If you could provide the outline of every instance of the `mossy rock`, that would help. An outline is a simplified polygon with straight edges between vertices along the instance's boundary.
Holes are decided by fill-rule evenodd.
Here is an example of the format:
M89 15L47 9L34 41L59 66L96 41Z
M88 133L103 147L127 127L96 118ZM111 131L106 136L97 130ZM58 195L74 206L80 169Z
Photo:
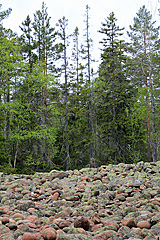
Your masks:
M42 217L41 220L42 222L47 224L52 221L50 219L46 217Z
M146 229L142 229L141 233L143 238L148 237L146 236L151 236L149 237L153 236L153 235L150 230L149 230L145 228Z
M125 217L128 213L135 212L137 211L136 207L132 206L128 206L130 207L125 207L123 210L123 214Z
M62 235L57 235L56 240L91 240L94 239L90 236L83 234L84 235L80 234L60 234Z
M45 217L49 217L54 215L55 213L51 210L47 210L43 213Z
M8 197L4 197L1 199L1 203L5 205L8 205L6 204L10 202L9 201Z
M156 224L151 227L151 229L156 229L154 228L160 229L160 222ZM160 232L159 231L159 233L160 233Z
M109 229L104 230L105 229L104 227L102 232L101 231L97 231L95 235L95 238L97 235L97 238L99 234L103 234L103 232L107 231L107 238L105 238L106 239L110 238L111 237L115 237L117 235L116 231L112 230L107 230ZM103 228L99 229L102 230L102 229ZM103 238L102 238L103 239L105 239ZM101 238L100 238L100 239L101 239Z
M151 199L151 194L149 192L145 192L141 194L141 198L144 199L149 199L147 200Z
M14 236L13 238L9 233L8 235L6 235L2 237L1 236L1 240L15 240Z

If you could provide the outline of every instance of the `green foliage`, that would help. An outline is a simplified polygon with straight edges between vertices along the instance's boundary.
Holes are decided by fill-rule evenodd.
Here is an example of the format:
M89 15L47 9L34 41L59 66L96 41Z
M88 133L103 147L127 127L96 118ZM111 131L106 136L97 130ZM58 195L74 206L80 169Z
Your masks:
M129 44L122 40L123 34L123 29L116 25L117 20L113 12L106 18L99 32L103 35L101 42L101 60L96 78L93 73L91 52L92 46L89 29L89 5L86 6L85 35L84 44L79 43L79 30L77 26L72 36L73 42L69 43L69 37L66 33L69 21L64 17L56 23L57 31L50 24L50 19L48 15L46 5L43 1L42 8L35 13L33 22L29 15L21 24L22 34L20 38L10 30L4 29L1 23L3 19L9 15L12 9L0 13L0 117L0 170L9 174L20 173L32 174L36 171L49 171L53 168L58 170L65 169L79 169L86 166L98 167L102 164L116 164L120 162L133 163L147 160L148 137L150 132L150 143L152 159L156 159L155 154L156 144L159 145L160 135L159 114L160 110L159 93L160 82L159 84L160 43L158 32L159 28L155 28L151 15L143 5L136 16L128 34L131 40ZM70 57L70 48L73 49Z
M105 151L103 149L103 155L107 158L110 163L111 160L115 163L128 160L127 152L128 130L129 125L128 116L128 111L130 111L131 105L131 99L134 93L133 88L129 83L126 73L126 64L127 57L125 52L126 46L123 41L119 40L119 38L122 34L123 29L120 29L116 24L117 19L115 17L113 11L102 25L100 32L104 35L103 39L101 42L103 47L101 57L101 63L99 69L99 76L96 80L97 92L97 113L98 117L99 131L100 135L103 140L103 147Z

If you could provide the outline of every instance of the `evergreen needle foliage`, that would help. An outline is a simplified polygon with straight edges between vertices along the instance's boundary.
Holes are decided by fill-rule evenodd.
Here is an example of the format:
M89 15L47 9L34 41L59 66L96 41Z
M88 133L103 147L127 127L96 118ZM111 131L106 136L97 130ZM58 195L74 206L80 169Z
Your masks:
M33 19L28 15L20 26L22 33L20 37L10 29L3 28L3 20L11 14L11 9L0 12L0 170L13 173L33 173L37 171L49 171L54 168L63 170L87 167L97 167L102 164L135 163L139 161L157 161L160 157L158 149L160 142L160 104L159 100L160 76L160 49L159 28L153 20L151 14L143 5L138 11L128 34L130 39L129 44L123 40L124 28L119 27L113 11L104 20L99 31L102 37L100 42L101 56L97 73L93 71L92 45L93 41L90 37L90 7L86 5L84 42L80 42L80 30L76 25L73 34L68 34L69 19L62 17L55 26L51 26L46 5L43 1L41 9L35 12Z

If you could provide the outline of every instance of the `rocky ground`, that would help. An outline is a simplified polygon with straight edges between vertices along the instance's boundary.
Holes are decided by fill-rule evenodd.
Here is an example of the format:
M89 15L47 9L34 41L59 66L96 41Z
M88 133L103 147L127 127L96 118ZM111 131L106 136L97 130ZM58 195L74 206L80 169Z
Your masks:
M145 163L141 162L137 164L124 164L103 166L91 169L87 168L66 172L53 170L49 173L37 173L33 175L7 175L0 172L0 239L7 240L11 240L15 239L22 240L77 240L108 239L113 240L120 239L160 239L160 162L154 163Z

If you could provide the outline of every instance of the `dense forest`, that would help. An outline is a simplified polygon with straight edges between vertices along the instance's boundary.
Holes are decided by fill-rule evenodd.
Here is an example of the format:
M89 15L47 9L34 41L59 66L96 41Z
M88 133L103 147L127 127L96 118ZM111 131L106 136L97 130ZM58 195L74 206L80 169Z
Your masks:
M102 39L97 47L101 49L101 57L98 64L98 72L93 70L93 55L92 46L94 39L91 39L90 28L90 9L87 4L84 15L85 25L83 42L79 39L80 30L76 25L73 33L68 33L68 20L64 16L51 27L46 5L43 1L41 9L35 12L33 19L28 15L24 21L20 23L21 35L19 36L10 29L4 29L3 20L11 14L11 8L0 12L0 148L0 171L16 173L33 173L37 171L48 171L53 168L65 170L86 167L97 167L103 164L134 163L141 161L158 161L160 157L160 44L158 23L154 21L150 12L143 5L135 15L133 25L129 26L128 36L129 42L123 41L124 28L119 28L114 12L109 13L98 31Z

